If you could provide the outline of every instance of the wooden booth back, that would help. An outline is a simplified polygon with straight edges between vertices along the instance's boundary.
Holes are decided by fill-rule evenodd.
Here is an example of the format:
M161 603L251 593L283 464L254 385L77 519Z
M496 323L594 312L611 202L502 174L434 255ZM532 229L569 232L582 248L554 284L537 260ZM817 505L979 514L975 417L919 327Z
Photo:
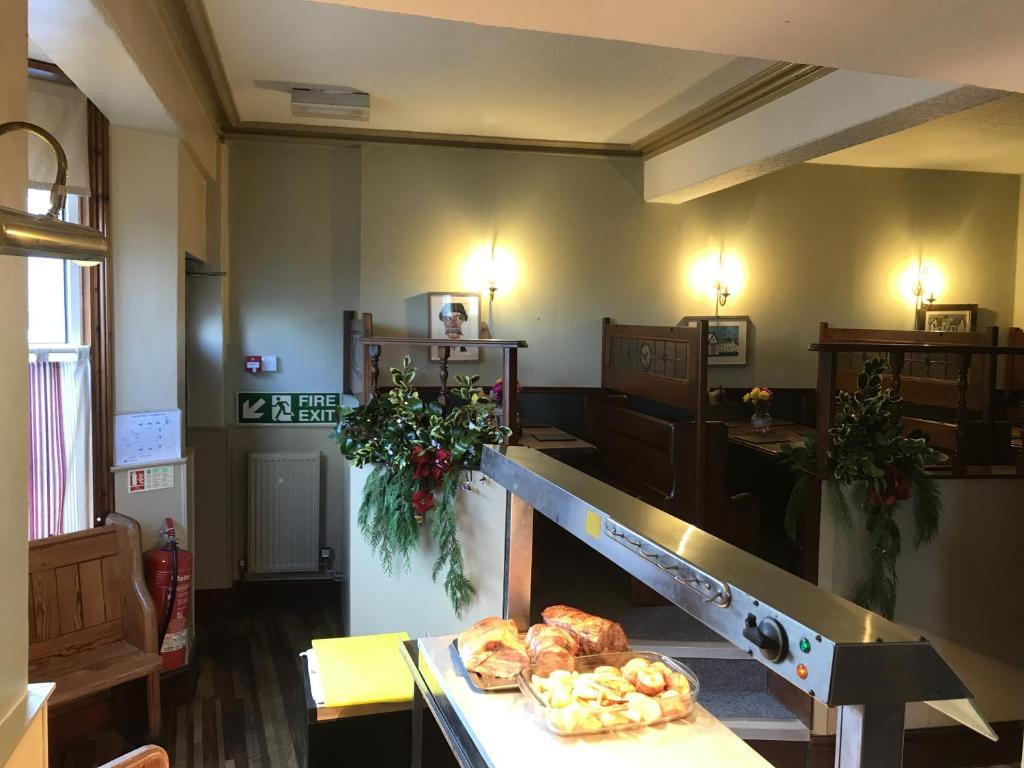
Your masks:
M601 476L651 504L702 527L709 525L708 512L724 494L724 466L727 438L724 424L707 424L707 354L706 333L703 327L617 325L606 318L603 327L602 352L602 387L605 394L588 396L585 401L584 418L586 436L598 447L597 460ZM631 398L639 398L687 413L684 419L664 419L634 409Z
M606 390L640 397L692 412L695 421L703 421L706 413L707 371L707 355L706 332L699 326L643 326L614 324L606 317L603 326L602 359L602 387Z

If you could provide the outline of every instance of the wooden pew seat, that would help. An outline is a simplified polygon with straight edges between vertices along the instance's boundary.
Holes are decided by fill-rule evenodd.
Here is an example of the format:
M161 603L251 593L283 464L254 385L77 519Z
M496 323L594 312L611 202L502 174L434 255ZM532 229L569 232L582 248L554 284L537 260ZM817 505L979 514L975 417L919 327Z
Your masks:
M143 579L139 527L136 520L110 513L106 526L29 543L29 681L57 684L49 704L56 708L144 677L147 682L148 723L152 737L160 734L159 680L162 660L157 651L157 613Z
M57 686L50 700L50 705L56 707L109 689L117 685L143 677L160 670L163 662L159 654L143 651L124 641L116 641L63 657L53 657L30 664L29 673L31 679L54 682Z

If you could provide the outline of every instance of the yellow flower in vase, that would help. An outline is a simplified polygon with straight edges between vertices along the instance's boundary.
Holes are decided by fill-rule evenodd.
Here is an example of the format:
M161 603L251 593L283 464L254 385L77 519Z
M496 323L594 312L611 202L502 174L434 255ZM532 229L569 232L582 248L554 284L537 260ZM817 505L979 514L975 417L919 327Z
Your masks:
M751 421L754 430L761 433L767 433L771 427L771 418L768 407L774 397L771 390L765 387L755 387L742 397L743 402L753 405L754 412Z

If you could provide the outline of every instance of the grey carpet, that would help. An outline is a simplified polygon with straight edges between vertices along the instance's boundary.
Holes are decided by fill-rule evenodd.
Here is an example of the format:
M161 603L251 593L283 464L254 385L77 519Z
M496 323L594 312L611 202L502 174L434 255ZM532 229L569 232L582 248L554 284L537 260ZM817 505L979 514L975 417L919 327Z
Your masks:
M611 561L538 515L535 536L537 544L534 563L532 602L533 621L540 621L540 611L546 606L559 603L571 605L591 613L613 619L621 623L628 636L642 639L679 642L694 641L721 641L719 635L674 605L639 607L631 604L629 576Z
M722 641L719 635L674 605L639 607L631 604L629 575L601 555L539 516L535 530L535 550L532 599L533 621L540 621L540 610L551 604L564 603L620 622L630 638L673 642ZM767 671L759 662L746 659L680 659L697 674L701 684L700 702L713 714L722 719L792 719L793 715L767 690Z
M767 690L767 669L757 661L742 659L684 659L679 660L694 672L701 683L699 701L710 712L720 719L793 719L794 715Z

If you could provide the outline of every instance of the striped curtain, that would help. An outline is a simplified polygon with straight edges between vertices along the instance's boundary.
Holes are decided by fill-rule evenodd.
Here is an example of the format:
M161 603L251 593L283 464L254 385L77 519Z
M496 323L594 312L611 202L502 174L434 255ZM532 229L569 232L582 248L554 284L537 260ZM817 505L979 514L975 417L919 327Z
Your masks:
M33 540L89 528L91 517L90 438L90 391L88 351L83 354L72 354L70 360L50 361L41 353L29 365L29 537Z

